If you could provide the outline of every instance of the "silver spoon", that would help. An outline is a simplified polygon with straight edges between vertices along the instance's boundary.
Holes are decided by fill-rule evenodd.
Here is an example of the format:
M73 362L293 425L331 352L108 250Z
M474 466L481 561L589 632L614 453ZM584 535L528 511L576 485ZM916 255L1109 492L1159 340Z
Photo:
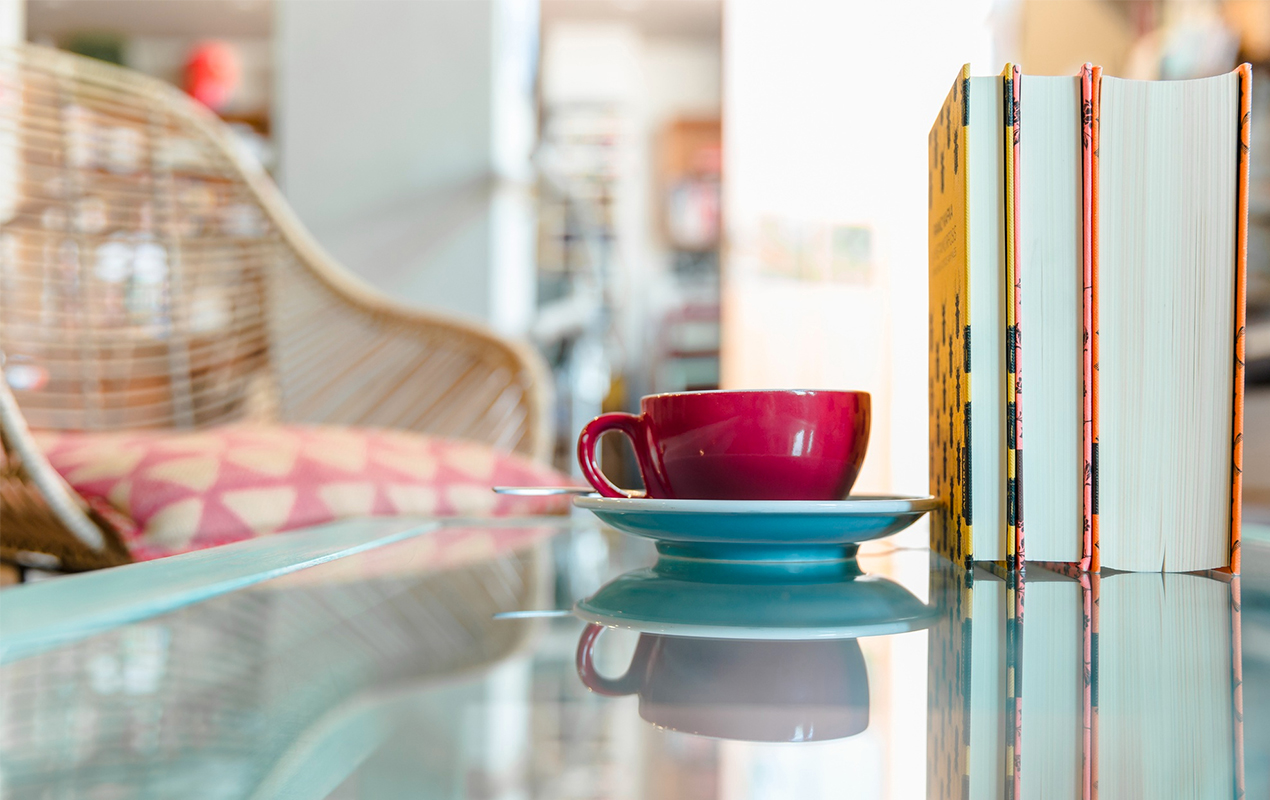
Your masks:
M505 495L528 496L588 495L595 493L593 489L589 488L562 486L521 487L513 486L495 486L491 488L496 493Z
M500 612L494 614L492 619L499 620L531 619L540 618L554 618L572 616L572 611L568 609L550 610L552 609L546 609L542 610L524 610Z

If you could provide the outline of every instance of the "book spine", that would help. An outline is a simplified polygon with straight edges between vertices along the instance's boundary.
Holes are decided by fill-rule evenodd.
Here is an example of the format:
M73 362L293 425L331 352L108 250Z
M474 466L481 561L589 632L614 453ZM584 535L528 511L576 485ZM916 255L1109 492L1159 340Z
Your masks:
M1250 161L1251 66L1245 63L1237 68L1239 91L1239 118L1237 214L1237 231L1235 277L1235 313L1233 403L1231 515L1229 554L1229 569L1237 575L1241 568L1242 480L1245 369L1246 281L1247 251L1247 225Z
M1006 479L1007 567L1014 570L1024 559L1022 462L1021 343L1021 282L1019 272L1018 204L1019 200L1020 122L1021 81L1019 67L1006 63L1003 73L1004 89L1005 194L1006 326L1005 335L1006 359Z
M1099 354L1098 331L1098 158L1101 67L1086 65L1082 70L1082 132L1083 216L1084 227L1083 256L1084 272L1083 295L1084 335L1083 356L1084 392L1084 429L1083 442L1085 459L1084 472L1084 551L1082 555L1082 568L1096 572L1100 569L1099 548L1098 487L1098 362Z

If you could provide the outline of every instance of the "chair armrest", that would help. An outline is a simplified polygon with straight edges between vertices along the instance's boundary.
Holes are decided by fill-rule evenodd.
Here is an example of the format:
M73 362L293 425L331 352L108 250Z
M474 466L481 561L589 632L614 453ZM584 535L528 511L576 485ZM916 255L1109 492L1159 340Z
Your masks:
M280 270L281 283L275 285L273 346L281 417L290 421L396 428L478 441L548 461L553 441L550 420L551 378L542 358L529 345L505 339L476 325L401 306L381 296L346 274L331 274L297 261L292 269Z
M6 539L21 541L30 539L37 544L55 543L66 533L88 550L87 561L97 557L105 558L106 564L120 562L119 553L110 551L110 543L88 515L81 500L52 467L33 439L3 372L4 354L0 351L0 496L0 517L8 515L14 527L6 532Z
M336 262L306 229L260 166L243 158L225 130L204 113L190 113L190 121L219 143L223 155L233 163L279 233L278 252L270 266L271 360L278 384L278 413L284 420L397 428L480 441L548 461L552 446L550 374L540 356L530 346L510 341L478 325L407 306L390 299Z
M551 418L552 386L550 373L542 357L528 344L507 339L479 325L397 303L335 262L301 225L270 181L250 178L287 244L273 271L271 320L274 370L279 384L279 416L289 421L395 428L483 442L501 450L517 452L547 463L554 445Z

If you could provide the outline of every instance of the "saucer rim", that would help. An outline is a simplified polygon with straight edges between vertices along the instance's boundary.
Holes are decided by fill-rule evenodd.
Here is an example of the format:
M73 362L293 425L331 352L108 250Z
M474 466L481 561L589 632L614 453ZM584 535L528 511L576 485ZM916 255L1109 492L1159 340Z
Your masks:
M645 619L617 618L583 608L585 600L576 602L572 614L582 621L634 632L689 638L768 641L802 641L861 638L906 633L930 628L938 615L933 610L927 615L880 622L804 627L792 626L728 625L666 622Z
M573 498L573 505L583 509L625 513L724 514L776 514L869 516L887 514L924 513L938 509L941 503L934 496L880 495L857 495L838 501L764 500L671 499L638 497L632 498L611 498L592 495L586 495Z

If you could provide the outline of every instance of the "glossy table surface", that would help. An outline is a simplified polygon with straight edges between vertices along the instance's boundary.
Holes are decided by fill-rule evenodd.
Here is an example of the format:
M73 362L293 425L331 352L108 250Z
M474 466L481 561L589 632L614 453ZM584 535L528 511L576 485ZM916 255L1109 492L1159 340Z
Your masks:
M623 798L1222 797L1270 795L1270 547L1257 527L1244 535L1245 573L1233 582L1198 576L1105 576L1093 586L1031 569L1018 588L982 570L969 575L923 550L869 542L853 562L800 566L659 564L650 543L611 531L584 515L555 521L365 521L284 535L161 562L16 587L0 592L0 795L6 798ZM534 616L515 612L569 609L589 597L589 620L639 607L610 630L570 615ZM690 638L636 632L680 613L697 624ZM1099 617L1089 625L1089 598Z

